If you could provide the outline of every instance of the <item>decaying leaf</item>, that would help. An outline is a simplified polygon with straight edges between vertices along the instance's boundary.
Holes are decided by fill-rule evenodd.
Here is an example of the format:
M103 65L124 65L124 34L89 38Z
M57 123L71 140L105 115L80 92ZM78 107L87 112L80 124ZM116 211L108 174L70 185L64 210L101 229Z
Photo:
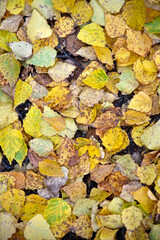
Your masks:
M86 196L86 185L82 182L76 182L67 186L63 187L63 191L66 192L72 202L76 202L77 200L81 198L85 198Z

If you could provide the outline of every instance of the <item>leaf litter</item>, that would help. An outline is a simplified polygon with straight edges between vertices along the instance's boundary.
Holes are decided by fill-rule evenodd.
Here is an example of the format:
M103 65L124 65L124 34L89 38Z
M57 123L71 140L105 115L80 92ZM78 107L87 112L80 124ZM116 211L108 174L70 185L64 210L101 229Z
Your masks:
M1 114L0 127L0 239L4 240L11 239L93 239L100 240L123 239L159 239L160 225L159 217L160 211L160 137L160 78L159 74L160 68L160 9L157 0L134 0L128 1L120 0L75 0L20 0L0 1L0 110Z

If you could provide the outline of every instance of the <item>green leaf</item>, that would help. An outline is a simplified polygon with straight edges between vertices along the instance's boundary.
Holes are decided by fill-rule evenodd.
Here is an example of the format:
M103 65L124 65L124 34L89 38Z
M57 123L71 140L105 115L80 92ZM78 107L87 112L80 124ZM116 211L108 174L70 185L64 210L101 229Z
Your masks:
M114 13L118 13L123 5L125 1L123 0L99 0L99 2L104 9L108 12Z
M54 65L55 61L55 58L57 54L57 51L54 49L50 47L46 47L42 48L34 55L33 56L30 60L27 61L27 64L31 64L42 67L49 67L53 65Z
M1 55L0 56L0 70L5 79L7 80L11 87L14 87L15 84L19 75L20 71L20 65L18 61L13 55L14 54L6 53Z
M92 6L94 13L93 11L93 15L91 19L93 23L94 22L100 25L105 26L105 21L104 10L97 0L91 0L90 2L91 8Z
M39 155L39 156L46 157L50 154L51 151L53 151L53 142L52 144L51 140L42 138L34 138L36 139L31 139L33 140L29 141L29 145L33 151Z
M158 225L152 225L151 230L149 234L150 240L159 240L160 232L160 224L156 224Z
M19 80L16 85L15 94L14 106L16 107L18 105L25 102L31 95L32 93L32 87L27 83L21 80Z
M24 120L23 125L25 132L29 134L34 137L38 137L42 135L40 131L41 127L41 120L42 114L41 112L36 105L32 106L31 108L27 114Z
M19 41L15 33L12 33L8 31L2 30L0 30L0 48L5 49L3 50L10 52L8 51L12 51L11 50L7 43L14 42L15 42Z
M14 159L17 161L20 166L21 167L22 167L22 163L24 160L27 154L28 149L26 144L23 138L22 143L22 145L19 151L15 154Z
M156 18L151 22L144 24L144 26L148 32L153 33L160 33L160 16L159 16Z
M50 225L52 227L56 226L60 224L68 218L71 214L71 208L68 203L64 200L60 198L55 198L50 200L49 199L47 207L45 209L44 213L44 217Z

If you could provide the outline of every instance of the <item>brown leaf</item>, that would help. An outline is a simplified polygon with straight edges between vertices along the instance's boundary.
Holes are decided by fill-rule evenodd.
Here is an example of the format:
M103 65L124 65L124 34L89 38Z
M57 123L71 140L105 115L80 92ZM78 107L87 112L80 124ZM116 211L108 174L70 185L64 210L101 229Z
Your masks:
M97 164L96 167L95 166L91 172L91 180L92 180L98 183L102 182L105 178L106 177L110 175L115 165L114 164L110 165L109 164L105 165L103 165Z
M12 176L16 179L14 180L16 180L14 188L18 189L21 190L19 189L24 189L25 187L25 177L23 173L22 172L18 172L12 171L14 172L5 172L2 174Z
M36 189L40 189L45 187L45 182L43 181L43 177L41 175L37 174L32 171L27 171L26 175L25 173L26 181L26 187L24 188L33 190Z

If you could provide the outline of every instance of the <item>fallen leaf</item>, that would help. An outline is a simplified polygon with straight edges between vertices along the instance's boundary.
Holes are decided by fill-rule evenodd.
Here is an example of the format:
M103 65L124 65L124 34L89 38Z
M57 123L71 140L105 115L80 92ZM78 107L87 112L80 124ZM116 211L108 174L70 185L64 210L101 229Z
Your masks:
M105 178L106 177L110 175L114 167L114 164L110 165L102 165L98 164L92 169L91 174L91 180L92 180L98 183L102 182Z
M93 47L92 46L88 46L86 47L82 47L74 54L79 55L87 59L92 60L96 60L97 56Z
M157 17L153 19L154 20L148 23L145 23L144 26L149 33L160 33L160 29L159 25L160 21L160 16Z
M47 157L51 152L52 150L53 152L53 145L51 141L51 140L43 138L35 138L31 140L30 139L29 144L30 148L41 157Z
M152 100L147 94L142 91L139 92L135 95L134 96L131 100L131 101L128 106L129 109L131 109L142 112L146 112L146 113L150 111L152 107Z
M5 30L11 32L17 32L18 29L22 20L23 19L21 15L12 15L14 16L9 16L3 20L2 20L0 28L1 30Z
M1 240L5 240L11 238L14 232L15 233L16 231L16 227L17 221L12 214L11 214L7 212L1 212L0 215L0 238ZM7 228L7 232L6 230Z
M62 17L58 19L55 24L54 28L59 37L61 38L65 37L70 34L74 31L74 22L71 18L67 17Z
M82 91L79 96L79 98L82 104L86 105L84 106L92 107L96 104L98 104L98 102L102 100L104 96L104 91L102 90L93 89L93 88L84 87Z
M104 10L97 0L91 0L90 3L90 4L93 9L93 14L91 18L92 22L94 22L100 25L105 26L105 21Z
M92 124L95 119L96 115L96 106L93 106L93 108L88 107L83 105L82 103L79 108L80 112L76 119L76 122L79 124L83 124L88 125Z
M118 13L123 5L124 4L124 0L101 0L99 1L103 8L108 12L114 13Z
M140 180L141 182L142 183L143 183L147 185L151 185L152 184L156 177L156 166L154 164L150 164L150 165L139 167L138 168L136 174Z
M60 165L55 161L48 159L44 159L44 160L39 162L39 171L40 171L42 175L44 175L52 177L63 177L64 175L64 174L61 168L60 169Z
M109 214L105 216L101 215L97 215L96 218L98 222L99 227L105 227L113 229L118 229L123 227L124 225L123 226L121 215L117 214L113 214L111 215Z
M16 59L24 61L25 60L28 58L30 58L32 54L32 44L22 41L18 41L20 42L15 42L9 43L9 46L12 50L16 58Z
M151 120L150 119L145 113L136 111L134 110L128 110L124 113L125 117L125 123L128 125L140 125L146 123L147 123Z
M8 0L6 8L11 14L15 14L16 15L20 13L24 8L25 4L25 0L19 0L21 1L17 0Z
M103 201L112 194L106 191L102 190L101 190L97 188L92 188L90 194L89 198L98 202L102 202Z
M70 10L74 7L75 1L76 0L52 0L53 5L55 9L59 10L61 12L65 12L63 13L70 12Z
M87 193L86 190L86 185L82 182L76 182L72 183L62 188L63 191L66 192L72 202L76 202L77 200L81 198L85 198Z
M9 43L19 41L15 33L12 33L8 31L2 30L0 30L0 48L4 49L5 51L10 52L11 49L10 48L8 44Z
M78 217L80 217L82 215L88 215L89 217L91 216L91 212L95 205L96 206L99 204L95 201L90 199L85 198L83 199L78 199L75 204L73 210L73 214L77 216Z

